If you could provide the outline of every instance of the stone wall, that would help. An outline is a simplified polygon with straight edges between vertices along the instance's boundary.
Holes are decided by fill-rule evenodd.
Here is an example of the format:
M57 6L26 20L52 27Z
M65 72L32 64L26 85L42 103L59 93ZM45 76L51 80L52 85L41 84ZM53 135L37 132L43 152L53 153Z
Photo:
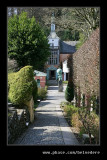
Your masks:
M73 79L75 86L75 92L81 93L85 95L94 95L99 96L100 76L100 61L99 52L100 48L99 39L99 28L97 28L91 35L87 41L72 55L73 71Z
M10 106L9 108L8 106L8 144L13 144L16 139L26 130L27 126L26 127L26 122L30 123L30 117L29 112L26 106L25 105L24 109L17 109L14 107Z

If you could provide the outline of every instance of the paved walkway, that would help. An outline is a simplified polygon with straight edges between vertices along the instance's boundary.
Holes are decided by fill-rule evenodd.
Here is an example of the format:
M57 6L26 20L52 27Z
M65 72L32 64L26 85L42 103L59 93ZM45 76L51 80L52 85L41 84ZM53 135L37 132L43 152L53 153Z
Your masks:
M48 91L48 95L47 100L41 101L39 105L36 110L35 115L36 118L33 124L31 124L27 130L14 144L19 145L79 145L78 141L77 140L71 130L63 116L62 111L59 104L60 104L61 101L65 101L64 96L64 92L58 92L58 86L49 86Z

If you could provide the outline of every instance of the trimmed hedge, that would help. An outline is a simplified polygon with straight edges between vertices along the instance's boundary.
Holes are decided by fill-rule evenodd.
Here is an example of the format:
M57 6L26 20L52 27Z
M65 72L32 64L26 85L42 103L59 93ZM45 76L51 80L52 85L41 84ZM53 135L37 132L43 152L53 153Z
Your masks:
M9 74L8 79L8 90L9 88L8 93L9 91L8 96L8 97L13 104L17 105L21 105L25 104L25 102L30 100L33 94L33 97L34 101L36 100L37 96L37 85L35 79L34 81L33 67L31 66L26 66L22 68L17 72Z

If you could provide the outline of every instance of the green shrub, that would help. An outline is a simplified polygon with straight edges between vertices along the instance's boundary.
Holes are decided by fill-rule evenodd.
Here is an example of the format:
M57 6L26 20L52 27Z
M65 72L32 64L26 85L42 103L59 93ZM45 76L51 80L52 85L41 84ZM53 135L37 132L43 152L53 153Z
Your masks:
M32 95L33 95L34 100L35 100L37 93L37 87L36 82L34 82L33 70L32 66L26 66L22 68L17 72L15 73L13 77L12 78L10 74L8 78L9 88L9 94L8 94L10 101L14 104L18 105L22 105L24 104L31 99Z
M14 79L16 72L12 72L14 73L9 73L8 76L8 92L10 88L10 86L11 84L13 79Z
M71 102L73 100L74 96L74 89L73 82L70 82L70 84L69 82L65 91L65 99L69 102Z
M68 84L68 81L63 81L63 84Z
M93 112L86 111L88 110L85 108L81 109L79 109L79 116L84 128L85 132L85 133L89 134L90 142L91 145L91 135L93 135L97 144L99 141L99 119L98 115Z
M85 129L83 125L79 127L79 135L81 139L83 135L84 134L86 133L87 134Z
M82 124L82 123L79 118L79 114L80 113L76 112L72 114L72 117L71 122L72 126L77 128L78 130L79 131L80 131L80 127L84 126Z
M34 88L33 86L33 92L32 92L34 103L37 101L37 94L38 90L37 86L37 82L33 79L33 84Z
M45 99L46 99L47 93L47 87L43 88L38 88L38 97L37 95L38 99L42 100Z
M73 114L78 112L78 108L72 105L65 105L64 110L67 114L67 118L68 116L71 120L72 118L72 116Z
M93 125L91 127L91 132L95 139L96 144L100 143L99 142L99 116L93 112L89 115L92 117L93 121Z

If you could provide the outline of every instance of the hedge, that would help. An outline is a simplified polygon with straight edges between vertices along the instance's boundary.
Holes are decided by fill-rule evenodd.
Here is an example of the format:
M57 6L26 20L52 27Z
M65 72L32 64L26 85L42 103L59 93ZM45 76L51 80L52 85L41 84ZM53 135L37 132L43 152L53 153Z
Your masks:
M31 98L33 94L33 98L35 102L37 95L37 85L34 79L33 68L32 66L26 66L22 68L17 72L9 74L8 79L8 97L13 104L17 105L21 105L25 104L25 102L29 101Z

